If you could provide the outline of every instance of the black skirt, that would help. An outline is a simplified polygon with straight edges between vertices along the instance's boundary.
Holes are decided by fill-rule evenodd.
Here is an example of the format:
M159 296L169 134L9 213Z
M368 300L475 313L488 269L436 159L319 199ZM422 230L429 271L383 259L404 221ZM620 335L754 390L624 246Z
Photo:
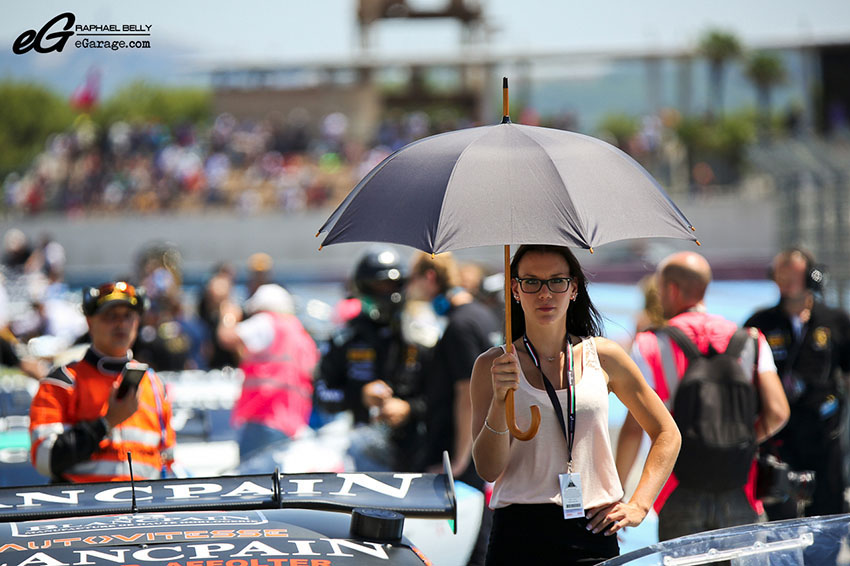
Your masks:
M594 565L619 555L619 547L616 535L606 536L601 533L594 534L586 529L587 520L583 518L564 520L561 506L551 504L515 504L495 510L487 553L486 565L491 566L527 564Z

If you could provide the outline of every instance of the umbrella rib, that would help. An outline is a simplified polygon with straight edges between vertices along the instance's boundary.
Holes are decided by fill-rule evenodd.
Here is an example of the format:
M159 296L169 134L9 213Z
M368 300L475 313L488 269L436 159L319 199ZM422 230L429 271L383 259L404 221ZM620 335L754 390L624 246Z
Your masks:
M579 210L570 194L563 177L560 173L557 166L545 146L524 131L520 125L513 125L522 135L536 145L541 148L543 154L545 154L553 168L559 172L558 179L564 188L564 192L573 212L573 217L578 225L578 232L577 236L581 237L583 245L589 249L593 246L586 239L586 227L581 221ZM556 210L557 208L557 203L551 203Z
M474 144L485 136L487 132L481 132L483 133L466 145L461 152L457 154L450 174L446 183L447 187L451 186L454 177L457 170L457 165ZM435 240L433 246L434 253L439 253L444 251L440 249L440 242L437 241L440 235L440 229L446 206L446 197L450 191L446 190L443 195L438 223L434 236ZM502 126L498 125L496 126L486 126L479 128L482 130ZM514 208L511 205L511 214ZM512 230L512 222L511 227Z

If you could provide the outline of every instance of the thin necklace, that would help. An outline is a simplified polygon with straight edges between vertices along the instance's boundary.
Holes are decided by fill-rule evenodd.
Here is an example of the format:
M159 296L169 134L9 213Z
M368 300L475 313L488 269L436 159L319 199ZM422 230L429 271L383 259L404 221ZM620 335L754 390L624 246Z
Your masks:
M561 355L565 353L567 341L568 341L568 337L566 337L565 340L563 349L555 356L550 357L546 357L546 360L550 362L554 361L555 359L560 358Z

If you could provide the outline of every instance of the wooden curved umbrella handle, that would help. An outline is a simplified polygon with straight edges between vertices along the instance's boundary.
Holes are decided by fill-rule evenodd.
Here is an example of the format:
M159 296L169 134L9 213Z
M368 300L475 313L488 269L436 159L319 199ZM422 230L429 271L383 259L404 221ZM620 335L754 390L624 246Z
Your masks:
M515 416L514 391L509 389L506 398L506 403L505 408L507 425L512 435L519 440L524 441L532 439L537 433L541 420L541 415L539 407L535 405L530 406L531 416L531 423L529 429L523 432L517 426Z

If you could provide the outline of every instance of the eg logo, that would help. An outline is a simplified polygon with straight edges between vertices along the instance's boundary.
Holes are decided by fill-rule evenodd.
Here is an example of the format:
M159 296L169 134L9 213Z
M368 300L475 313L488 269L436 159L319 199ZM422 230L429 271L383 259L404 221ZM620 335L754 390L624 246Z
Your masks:
M49 21L37 32L32 29L26 31L19 36L13 44L12 51L16 54L23 54L28 52L32 49L40 53L48 53L52 51L62 52L69 38L75 33L71 30L75 21L74 13L66 12L56 16ZM67 20L61 31L48 32L62 20ZM50 41L55 40L53 43L44 44L44 40Z

